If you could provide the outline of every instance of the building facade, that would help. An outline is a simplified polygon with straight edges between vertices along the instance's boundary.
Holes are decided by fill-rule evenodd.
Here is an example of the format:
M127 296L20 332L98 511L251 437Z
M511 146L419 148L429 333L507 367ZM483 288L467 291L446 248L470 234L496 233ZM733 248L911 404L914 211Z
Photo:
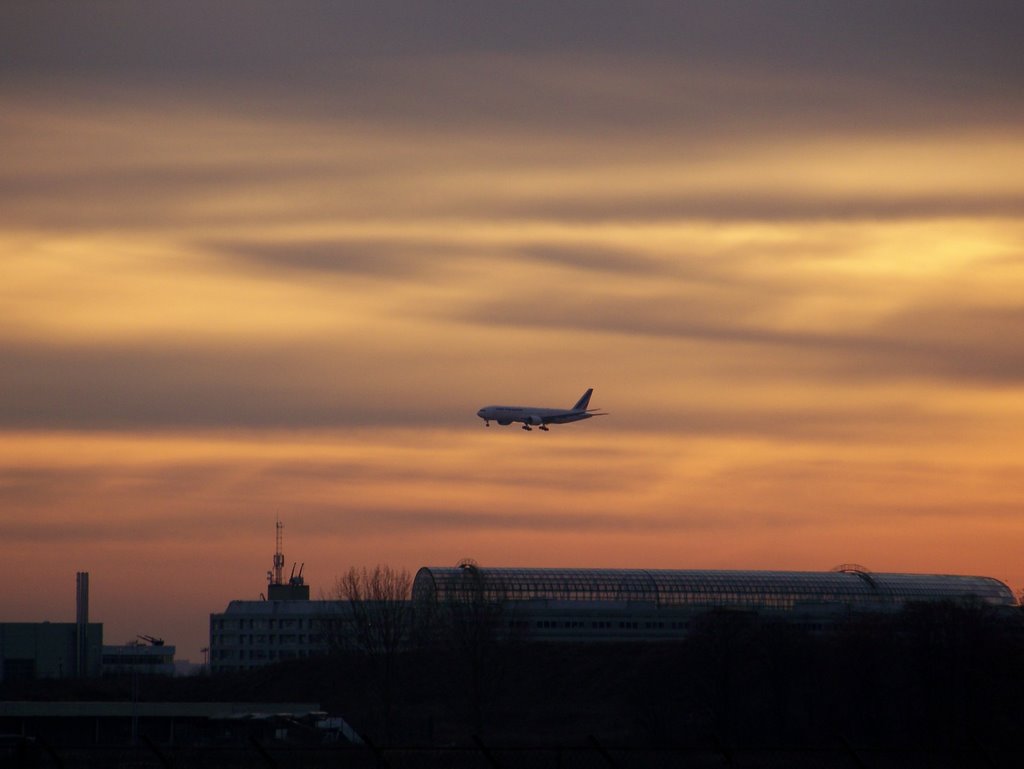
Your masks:
M330 640L324 633L325 625L335 626L351 617L351 607L347 601L298 600L231 600L225 612L210 614L210 668L212 672L229 672L245 670L280 661L322 655L328 651Z

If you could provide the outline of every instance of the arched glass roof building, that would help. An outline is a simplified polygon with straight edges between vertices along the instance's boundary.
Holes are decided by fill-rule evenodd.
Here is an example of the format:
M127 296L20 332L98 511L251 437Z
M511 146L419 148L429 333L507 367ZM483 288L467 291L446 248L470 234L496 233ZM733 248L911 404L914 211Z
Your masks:
M892 608L914 601L975 600L995 606L1016 606L1013 592L1002 582L991 577L886 573L871 573L860 567L844 566L828 572L614 569L483 568L469 563L454 567L423 567L417 572L412 589L414 601L447 602L477 597L494 602L541 600L597 602L643 602L659 608L678 607L741 607L755 609L791 609L801 604L838 604L856 608Z

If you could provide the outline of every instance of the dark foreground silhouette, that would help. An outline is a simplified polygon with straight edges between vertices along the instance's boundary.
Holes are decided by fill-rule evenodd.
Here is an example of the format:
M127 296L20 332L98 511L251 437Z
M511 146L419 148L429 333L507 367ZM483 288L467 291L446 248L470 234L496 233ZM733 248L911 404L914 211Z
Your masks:
M324 711L342 716L373 746L371 763L334 763L322 765L403 765L403 749L420 749L417 766L505 766L640 766L656 754L669 765L768 766L785 754L787 765L1013 766L1024 756L1019 747L1024 715L1024 629L1019 612L997 612L983 606L915 605L896 615L860 616L818 633L734 611L707 614L686 639L674 643L590 644L539 644L482 638L474 647L444 643L443 637L384 659L368 652L341 651L323 658L282 663L242 674L135 682L135 697L150 701L318 701ZM3 699L130 700L132 681L104 679L74 682L24 682L0 688ZM270 753L250 765L288 766L286 747L266 744ZM548 758L525 760L509 750L544 749ZM307 755L304 766L320 765ZM174 762L166 756L153 767Z

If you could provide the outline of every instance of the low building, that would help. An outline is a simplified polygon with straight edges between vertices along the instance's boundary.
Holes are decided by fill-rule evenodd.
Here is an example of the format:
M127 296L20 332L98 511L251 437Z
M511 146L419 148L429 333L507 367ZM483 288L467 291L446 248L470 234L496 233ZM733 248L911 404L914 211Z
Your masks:
M0 681L94 677L100 674L103 625L99 623L15 623L0 623Z
M172 676L176 673L174 657L176 649L174 645L165 645L161 639L159 643L148 643L136 642L123 645L106 645L102 647L102 675L161 675Z

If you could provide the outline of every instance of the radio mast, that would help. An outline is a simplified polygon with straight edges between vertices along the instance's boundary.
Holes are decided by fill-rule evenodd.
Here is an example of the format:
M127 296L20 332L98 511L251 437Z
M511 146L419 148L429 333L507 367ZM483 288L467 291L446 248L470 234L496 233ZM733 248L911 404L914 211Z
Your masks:
M285 562L283 551L283 524L276 515L276 548L273 560L273 570L267 572L268 586L266 600L309 600L309 587L305 584L302 573L304 566L304 562L296 574L296 564L292 566L292 571L289 579L286 583L283 577L283 570Z
M276 549L273 560L273 576L270 584L277 585L283 584L283 568L284 564L283 543L283 525L278 516L276 519Z

